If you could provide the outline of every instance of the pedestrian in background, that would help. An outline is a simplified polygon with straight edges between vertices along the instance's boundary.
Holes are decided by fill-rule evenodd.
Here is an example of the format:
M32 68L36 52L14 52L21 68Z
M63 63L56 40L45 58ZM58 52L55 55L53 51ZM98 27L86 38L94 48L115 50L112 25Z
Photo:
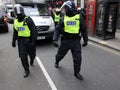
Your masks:
M78 14L77 9L76 11L75 4L74 5L73 1L69 0L71 1L68 1L64 2L62 6L61 5L61 9L64 9L66 14L62 17L61 18L59 22L56 27L56 29L54 33L53 40L53 44L55 47L59 47L56 55L55 59L56 59L55 63L55 67L58 68L59 66L59 62L63 59L66 54L67 54L68 50L71 50L73 59L74 67L74 76L78 78L79 80L83 80L83 77L80 73L81 67L82 56L81 58L81 47L80 40L82 36L84 42L82 46L87 46L88 39L88 35L87 33L85 21L82 15L80 14ZM61 42L60 46L59 46L57 41L58 41L59 36L61 36Z
M21 58L22 65L25 71L24 76L24 77L28 77L29 73L30 73L28 59L28 54L30 58L30 64L33 65L36 54L36 46L37 32L34 24L31 18L30 17L26 17L24 11L23 7L21 6L17 6L14 8L14 12L16 16L16 18L14 20L13 29L14 27L13 34L12 43L12 47L16 47L16 39L18 42L18 46L19 54L20 60Z

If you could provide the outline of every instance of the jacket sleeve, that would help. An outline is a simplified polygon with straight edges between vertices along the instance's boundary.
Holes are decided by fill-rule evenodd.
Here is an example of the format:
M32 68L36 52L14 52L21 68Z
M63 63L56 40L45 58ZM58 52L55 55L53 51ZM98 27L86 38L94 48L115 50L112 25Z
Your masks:
M62 16L56 27L54 33L53 37L53 41L57 41L58 40L60 35L62 31L64 26L63 18Z
M84 42L87 42L88 40L88 35L86 25L85 20L83 15L81 13L80 21L80 25L81 35L83 38Z
M16 41L18 37L18 31L16 30L15 29L13 25L13 34L12 41L15 42L16 42Z
M37 31L35 25L33 21L29 16L27 19L27 23L29 28L31 32L31 36L30 37L33 43L34 42L37 40Z

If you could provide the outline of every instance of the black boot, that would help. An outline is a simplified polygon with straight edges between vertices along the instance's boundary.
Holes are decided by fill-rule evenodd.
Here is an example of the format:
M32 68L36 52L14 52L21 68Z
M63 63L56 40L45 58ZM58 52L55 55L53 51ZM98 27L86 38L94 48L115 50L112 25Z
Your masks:
M33 66L34 60L30 60L30 65Z
M59 63L57 62L55 62L55 68L59 68Z
M84 80L83 76L79 73L75 73L74 76L80 80Z
M29 70L25 70L25 72L23 76L24 76L24 78L28 77L30 73L30 71Z

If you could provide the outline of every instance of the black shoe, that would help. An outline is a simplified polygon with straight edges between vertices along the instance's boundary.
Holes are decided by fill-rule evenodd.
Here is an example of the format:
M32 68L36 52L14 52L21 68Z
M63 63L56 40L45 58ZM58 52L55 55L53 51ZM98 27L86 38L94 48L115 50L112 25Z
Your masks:
M30 71L28 70L26 70L23 76L24 76L24 78L28 77L30 73Z
M55 62L55 68L59 68L59 63L57 62Z
M34 60L30 60L30 65L33 66Z
M75 73L74 76L80 80L84 80L82 75L79 73Z

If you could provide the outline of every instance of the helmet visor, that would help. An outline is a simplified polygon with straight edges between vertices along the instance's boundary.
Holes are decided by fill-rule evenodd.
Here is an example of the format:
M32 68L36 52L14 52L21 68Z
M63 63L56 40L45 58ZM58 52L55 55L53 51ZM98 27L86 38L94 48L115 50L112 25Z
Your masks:
M15 14L17 15L21 14L19 15L24 15L24 11L23 7L20 6L16 6L14 10L15 10Z
M60 9L61 10L64 8L66 8L66 6L71 9L71 6L66 2L64 2Z
M21 14L20 7L16 7L16 14Z

